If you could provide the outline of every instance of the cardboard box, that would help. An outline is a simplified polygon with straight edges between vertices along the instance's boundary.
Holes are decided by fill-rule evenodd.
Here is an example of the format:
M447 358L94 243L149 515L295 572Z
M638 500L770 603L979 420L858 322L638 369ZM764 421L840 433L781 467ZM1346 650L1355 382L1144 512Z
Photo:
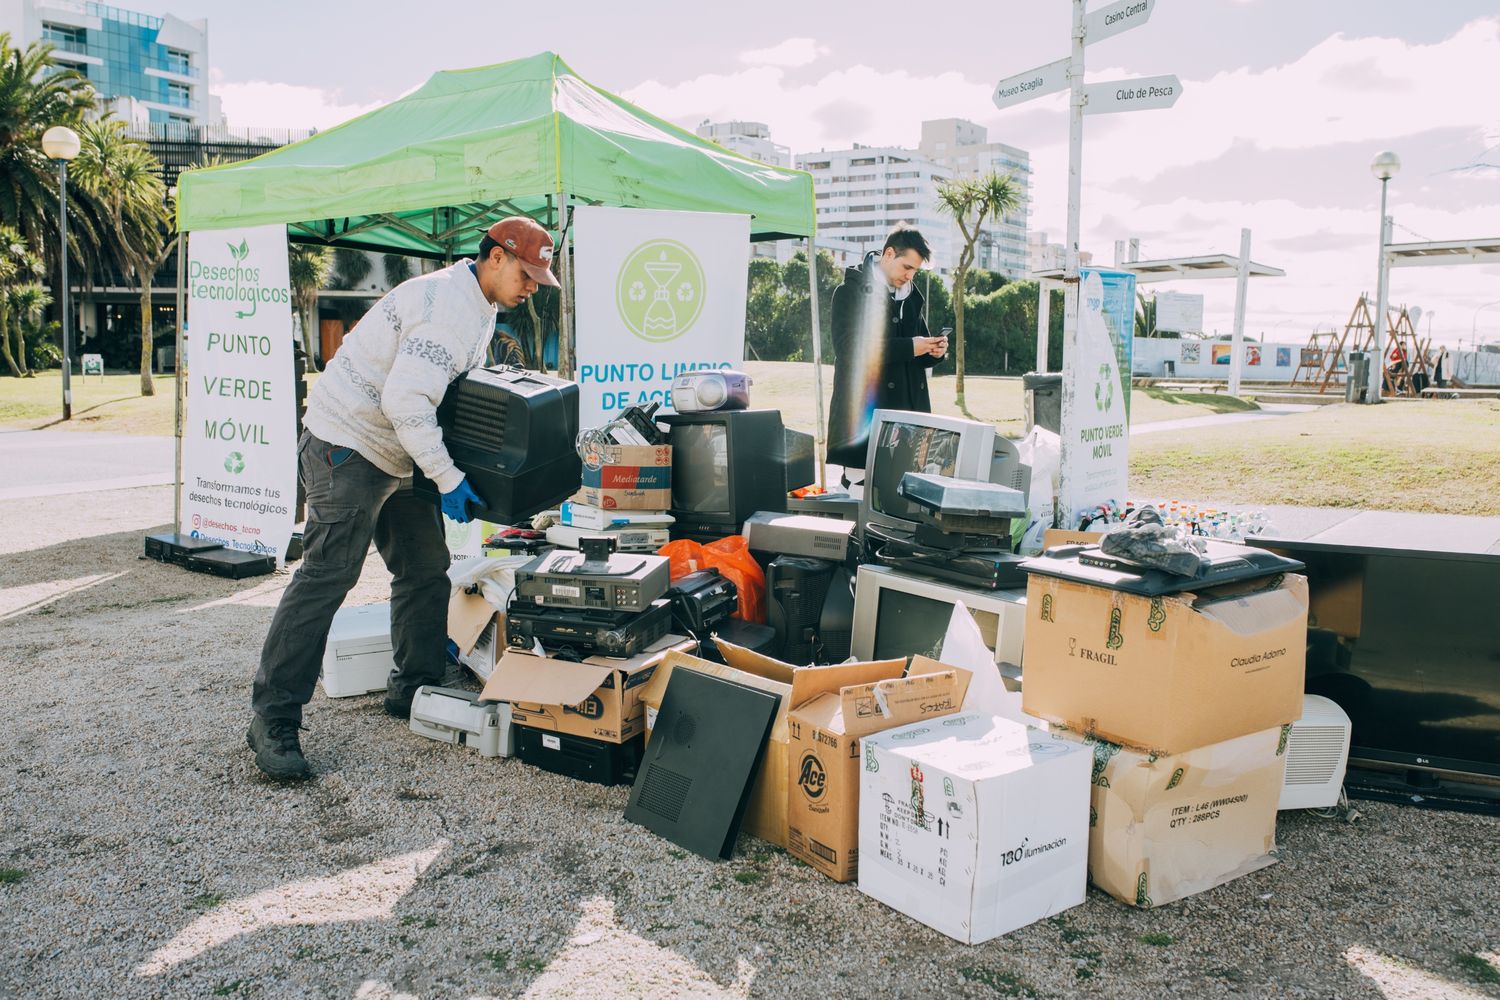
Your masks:
M498 624L498 634L504 636L504 613L495 609L480 593L471 593L461 588L451 594L448 612L448 636L457 646L461 656L470 653L492 624Z
M1007 720L967 713L897 728L863 738L859 815L860 891L965 944L982 942L1084 902L1088 843L1090 753L1080 745Z
M668 528L676 521L672 514L663 511L607 510L578 501L570 500L562 502L558 514L559 524L565 527L596 531L603 533L628 528Z
M780 695L782 700L773 721L761 767L755 778L742 826L743 830L767 842L784 848L787 844L787 768L788 746L787 715L790 705L793 668L722 642L721 647L731 647L726 658L738 663L740 667L720 665L682 651L669 651L641 692L640 699L646 706L646 730L648 742L672 673L677 669L690 669Z
M533 652L511 649L504 653L481 691L481 700L511 702L514 724L619 744L645 731L644 707L639 694L669 650L686 642L676 635L665 637L648 651L630 659L591 657L579 663L537 655Z
M955 713L961 710L971 674L918 655L907 670L905 661L897 660L798 669L794 674L788 723L788 851L837 882L851 881L857 877L859 853L859 738L887 729Z
M824 559L842 563L847 556L851 536L856 526L855 522L816 516L761 511L753 514L744 522L743 531L751 550Z
M582 469L582 486L575 499L587 505L608 510L665 510L671 507L671 484L672 450L669 445L605 445L585 454Z
M1043 532L1043 548L1047 549L1063 545L1078 544L1099 544L1104 536L1104 531L1077 531L1064 529L1048 528Z
M1180 754L1158 757L1087 737L1080 738L1093 755L1089 845L1089 876L1094 884L1129 906L1152 907L1175 901L1275 863L1275 824L1284 771L1287 727L1278 727ZM1077 734L1053 732L1058 739L1080 740Z
M1151 598L1036 574L1029 575L1023 662L1022 710L1027 714L1116 743L1164 755L1179 753L1293 722L1301 716L1305 669L1308 592L1305 577L1291 574L1191 593Z

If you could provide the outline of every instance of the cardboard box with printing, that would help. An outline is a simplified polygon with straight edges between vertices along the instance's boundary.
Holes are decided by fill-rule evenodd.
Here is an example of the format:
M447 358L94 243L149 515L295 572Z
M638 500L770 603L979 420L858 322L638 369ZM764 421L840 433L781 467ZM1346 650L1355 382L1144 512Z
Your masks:
M1164 755L1183 752L1292 722L1301 716L1306 654L1308 591L1305 576L1288 574L1191 593L1148 597L1033 573L1028 578L1021 707L1028 714L1074 731Z
M956 713L962 709L970 678L969 672L917 655L907 671L905 661L897 660L798 669L793 676L788 731L788 851L835 881L846 882L857 878L859 858L859 739L883 730Z
M720 665L682 651L672 651L667 654L641 692L640 698L646 707L645 723L648 740L672 674L676 669L690 669L780 695L781 700L767 740L764 758L754 781L742 828L753 836L782 847L787 846L787 713L790 705L792 667L721 641L717 645L733 666Z
M594 449L584 456L581 477L581 489L573 498L586 505L608 510L667 510L671 505L672 448L667 445L607 445Z
M1275 863L1275 824L1282 783L1288 727L1278 727L1183 753L1160 757L1087 738L1081 740L1093 754L1089 847L1089 880L1119 900L1138 907L1159 906L1205 890ZM1075 734L1053 733L1060 738L1078 740Z
M481 700L511 702L514 724L620 744L644 731L645 719L641 691L669 650L686 642L676 635L665 637L648 651L628 659L592 657L580 662L545 657L523 650L508 650L499 660L481 692Z
M980 943L1084 902L1088 841L1090 753L1080 745L1011 721L965 712L863 737L859 819L859 890L958 941Z

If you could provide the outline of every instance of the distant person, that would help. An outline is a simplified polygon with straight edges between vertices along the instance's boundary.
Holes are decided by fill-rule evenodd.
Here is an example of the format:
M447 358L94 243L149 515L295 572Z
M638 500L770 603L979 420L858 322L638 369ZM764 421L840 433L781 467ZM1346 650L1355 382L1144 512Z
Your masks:
M890 232L880 253L869 252L859 266L846 268L844 281L834 293L832 303L832 336L835 353L835 370L828 431L828 461L852 469L863 469L874 410L883 408L930 413L931 407L926 372L945 358L948 345L947 337L931 337L924 316L924 300L912 279L932 255L928 243L916 228L902 222Z
M1442 388L1447 386L1448 378L1449 353L1446 347L1441 347L1433 366L1433 380L1436 386Z
M303 779L311 774L298 739L303 708L314 692L332 619L360 575L372 539L391 573L391 615L395 666L382 705L390 715L406 719L417 686L441 683L444 674L450 558L438 509L412 493L409 478L417 466L440 490L442 513L464 523L483 502L448 455L435 411L452 380L483 363L494 331L497 307L515 308L542 286L559 284L548 268L554 244L544 228L524 215L497 221L481 240L477 257L404 282L386 294L354 327L308 396L303 432L298 443L299 477L308 499L303 557L273 616L252 688L253 717L247 737L259 769L275 779Z

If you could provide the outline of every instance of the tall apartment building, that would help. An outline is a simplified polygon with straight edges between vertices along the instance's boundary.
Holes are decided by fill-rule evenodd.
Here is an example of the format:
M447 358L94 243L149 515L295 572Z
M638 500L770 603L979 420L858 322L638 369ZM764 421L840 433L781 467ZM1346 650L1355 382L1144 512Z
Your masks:
M54 60L85 75L101 97L102 104L133 125L203 126L215 124L221 116L207 86L209 58L208 25L205 19L189 21L170 15L160 17L85 0L0 0L0 30L12 34L12 44L21 47L38 40L54 45Z
M976 265L1018 278L1026 273L1026 220L1030 212L1029 192L1030 178L1029 156L1024 150L998 143L988 143L984 128L955 118L923 122L921 148L855 146L851 149L797 155L797 166L813 174L819 235L878 251L891 227L904 220L922 230L933 250L932 266L944 274L956 266L963 241L955 222L937 210L937 186L942 181L994 169L1011 173L1020 195L1018 206L1001 221L985 225L976 248Z
M979 176L991 171L1010 175L1018 194L1017 205L1001 219L986 225L976 246L976 265L1015 278L1023 277L1027 269L1027 230L1030 213L1030 163L1027 151L1003 143L989 142L986 128L962 119L949 118L923 121L918 152L943 167L954 177Z
M712 141L746 158L780 167L789 167L793 164L789 148L771 141L769 126L764 123L746 121L712 122L705 120L694 130L698 136Z

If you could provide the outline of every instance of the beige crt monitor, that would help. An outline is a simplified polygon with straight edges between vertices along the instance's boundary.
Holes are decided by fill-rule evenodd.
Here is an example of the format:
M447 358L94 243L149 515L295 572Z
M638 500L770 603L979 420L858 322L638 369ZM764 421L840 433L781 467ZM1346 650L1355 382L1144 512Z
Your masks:
M875 565L861 565L857 572L851 655L860 660L892 658L918 654L940 659L941 646L955 603L962 602L975 619L987 646L992 650L1008 688L1018 688L1026 607L1025 590L988 590L971 588Z

